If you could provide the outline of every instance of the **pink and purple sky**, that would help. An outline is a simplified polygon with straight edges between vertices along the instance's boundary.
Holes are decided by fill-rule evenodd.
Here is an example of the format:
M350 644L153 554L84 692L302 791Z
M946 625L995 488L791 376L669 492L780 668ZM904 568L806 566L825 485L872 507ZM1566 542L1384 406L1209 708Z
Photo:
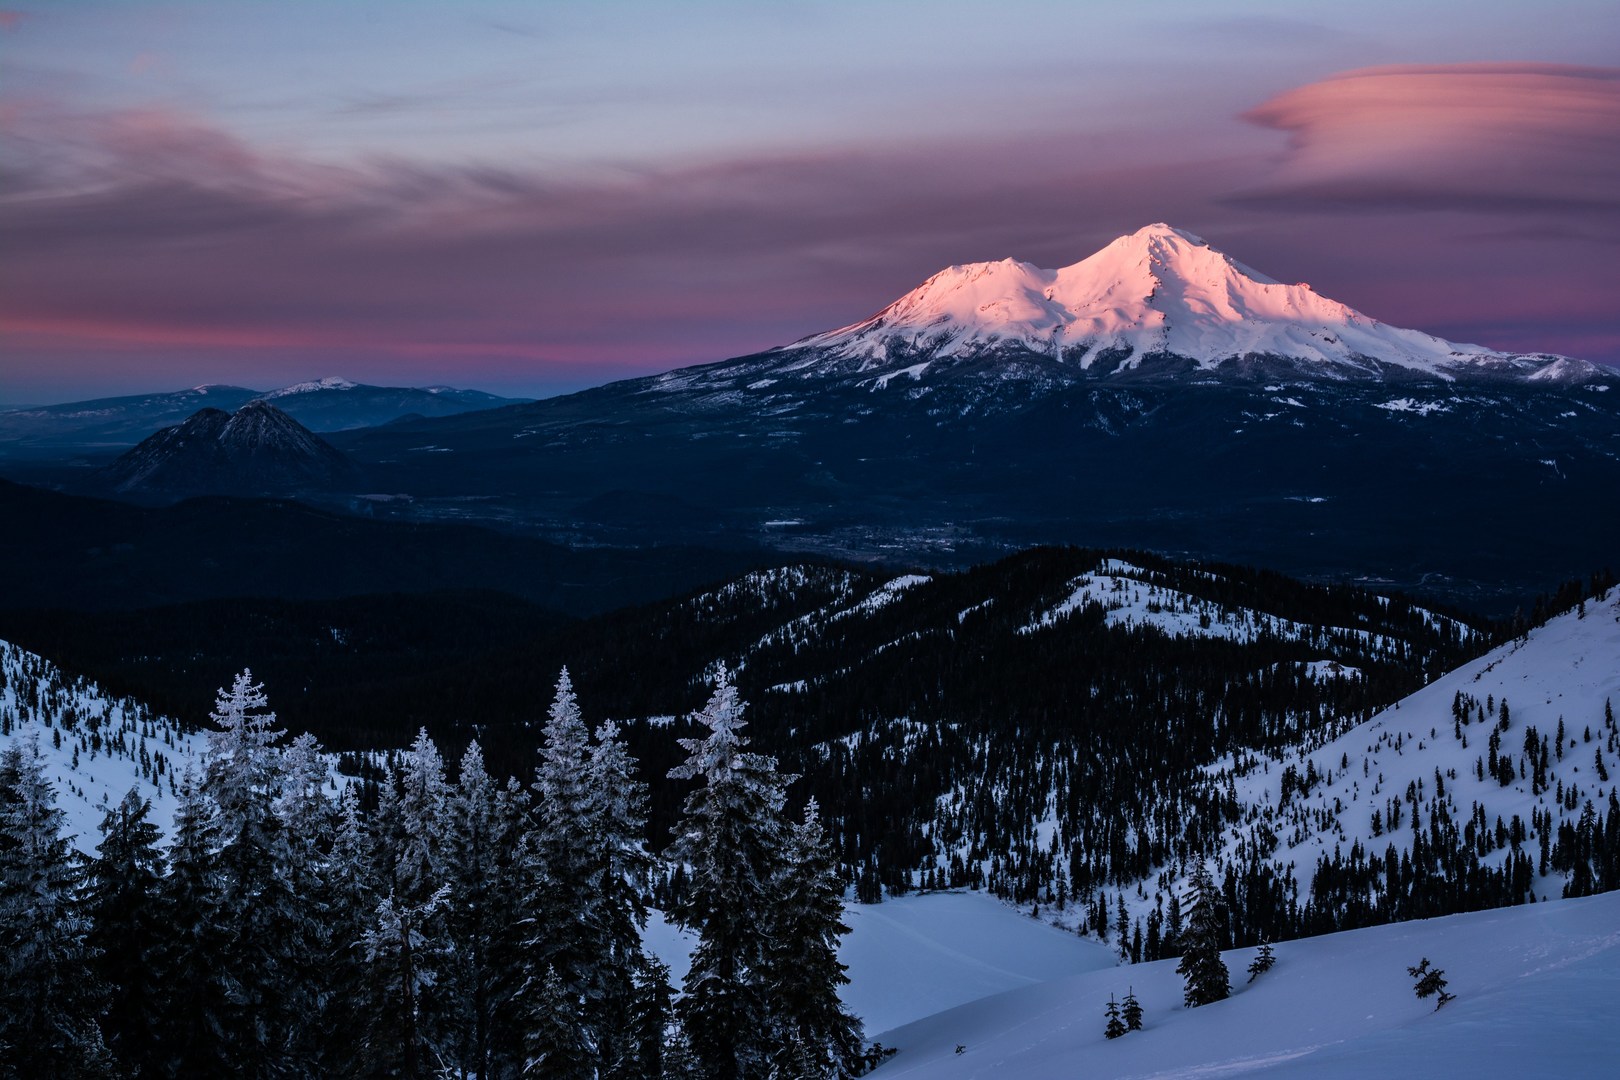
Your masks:
M538 396L763 349L866 316L946 264L1009 257L1060 267L1151 221L1170 221L1276 278L1300 281L1382 320L1473 343L1620 364L1620 11L1613 0L1303 3L1233 2L584 2L109 3L63 0L0 9L0 404L38 403L222 382L265 388L329 374L388 385L450 384Z

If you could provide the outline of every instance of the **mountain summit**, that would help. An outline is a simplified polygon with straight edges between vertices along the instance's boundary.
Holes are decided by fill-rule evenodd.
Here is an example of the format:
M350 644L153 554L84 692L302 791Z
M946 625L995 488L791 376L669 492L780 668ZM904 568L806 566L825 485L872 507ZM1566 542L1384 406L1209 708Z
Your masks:
M347 457L266 400L249 401L233 414L214 408L200 410L179 425L162 429L114 461L104 472L106 481L119 493L178 495L214 493L245 494L286 494L302 490L327 489L354 478L354 469Z
M1284 284L1229 257L1195 235L1159 222L1117 239L1093 255L1058 270L1045 270L1013 259L948 267L865 321L805 338L772 352L799 360L814 352L824 363L806 365L826 373L875 371L901 364L911 380L925 377L920 363L950 366L981 359L1046 360L1087 376L1173 376L1197 373L1347 379L1417 377L1447 381L1470 378L1582 380L1595 372L1586 362L1545 354L1510 354L1390 326L1319 294L1306 283Z

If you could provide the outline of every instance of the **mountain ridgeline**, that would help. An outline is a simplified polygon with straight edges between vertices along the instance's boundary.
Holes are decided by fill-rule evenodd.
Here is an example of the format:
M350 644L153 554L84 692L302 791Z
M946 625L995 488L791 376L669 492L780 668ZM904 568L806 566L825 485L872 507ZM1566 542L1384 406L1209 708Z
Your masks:
M1620 524L1620 503L1594 494L1620 489L1620 375L1566 356L1505 353L1389 326L1298 284L1282 284L1223 255L1193 235L1161 225L1139 230L1075 265L1051 272L1008 260L949 268L865 321L751 356L618 383L529 405L333 436L394 500L386 511L410 517L471 516L519 522L552 537L622 545L650 539L721 545L741 539L783 550L961 566L1037 542L1122 546L1265 565L1310 577L1360 577L1506 614L1516 598L1603 565ZM1489 543L1459 543L1473 529L1489 529Z

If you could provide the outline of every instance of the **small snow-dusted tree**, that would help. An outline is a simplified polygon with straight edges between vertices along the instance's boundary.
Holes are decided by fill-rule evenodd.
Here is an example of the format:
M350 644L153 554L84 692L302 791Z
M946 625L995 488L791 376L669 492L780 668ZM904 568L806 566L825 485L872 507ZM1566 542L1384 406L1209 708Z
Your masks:
M1269 941L1262 943L1258 953L1247 969L1250 982L1254 981L1258 976L1270 970L1275 965L1275 957L1273 947Z
M0 751L0 1071L19 1077L97 1077L115 1071L95 1019L100 1006L100 986L92 971L86 937L88 927L74 900L80 875L61 829L64 815L55 804L55 791L46 776L35 738L11 744Z
M698 779L702 784L688 796L671 855L691 868L688 888L673 914L679 924L697 932L698 941L677 1007L688 1049L701 1074L714 1080L729 1080L766 1075L775 1044L766 955L773 885L782 867L783 838L781 818L785 787L791 778L778 774L774 758L745 751L748 740L740 734L744 705L723 672L710 699L695 719L709 731L706 737L679 740L689 759L669 772L671 779Z
M1137 1031L1143 1029L1143 1008L1134 993L1134 988L1130 987L1122 1006L1122 1014L1127 1031Z
M1127 1030L1120 1013L1120 1006L1111 994L1105 1013L1106 1012L1105 1038L1114 1039L1126 1034Z
M1414 992L1418 998L1423 999L1438 995L1436 1010L1456 997L1445 990L1447 983L1442 969L1429 967L1430 961L1425 956L1418 965L1408 968L1408 974L1415 979Z
M1221 928L1217 906L1218 895L1205 863L1200 859L1195 865L1190 879L1186 927L1180 936L1181 958L1176 970L1185 978L1184 1001L1186 1007L1196 1007L1224 999L1230 995L1229 971L1221 957Z

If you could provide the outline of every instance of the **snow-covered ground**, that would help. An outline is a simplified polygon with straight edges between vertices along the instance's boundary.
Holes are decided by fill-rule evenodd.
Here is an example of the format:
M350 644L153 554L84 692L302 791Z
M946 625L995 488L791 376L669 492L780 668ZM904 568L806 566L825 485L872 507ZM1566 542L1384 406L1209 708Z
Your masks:
M1116 961L1113 950L1023 915L994 898L978 892L952 892L903 897L875 905L849 905L844 918L851 931L843 940L840 955L851 981L840 996L865 1025L867 1035L912 1022L932 1014L1013 989L1031 987L1082 972L1112 967ZM677 985L685 972L694 940L653 911L645 937L648 947L670 967Z
M206 742L201 734L188 732L172 719L158 715L133 700L111 696L94 683L67 675L39 656L0 641L0 746L33 741L45 763L45 774L55 787L57 805L65 814L63 830L78 849L91 854L100 840L99 828L107 809L133 787L153 803L150 821L167 831L176 805L175 789L188 765L195 768Z
M1275 968L1249 984L1244 973L1255 949L1226 953L1235 992L1228 1000L1192 1010L1181 1007L1182 984L1173 960L1083 973L989 997L886 1032L869 1027L868 1035L900 1051L873 1075L880 1080L914 1077L935 1080L1221 1077L1260 1075L1279 1078L1492 1077L1614 1077L1620 1068L1620 895L1607 895L1398 924L1279 944ZM1116 1040L1104 1039L1104 1007L1133 988L1145 1008L1145 1029ZM1415 997L1407 968L1425 958L1444 971L1456 1000L1441 1009Z

